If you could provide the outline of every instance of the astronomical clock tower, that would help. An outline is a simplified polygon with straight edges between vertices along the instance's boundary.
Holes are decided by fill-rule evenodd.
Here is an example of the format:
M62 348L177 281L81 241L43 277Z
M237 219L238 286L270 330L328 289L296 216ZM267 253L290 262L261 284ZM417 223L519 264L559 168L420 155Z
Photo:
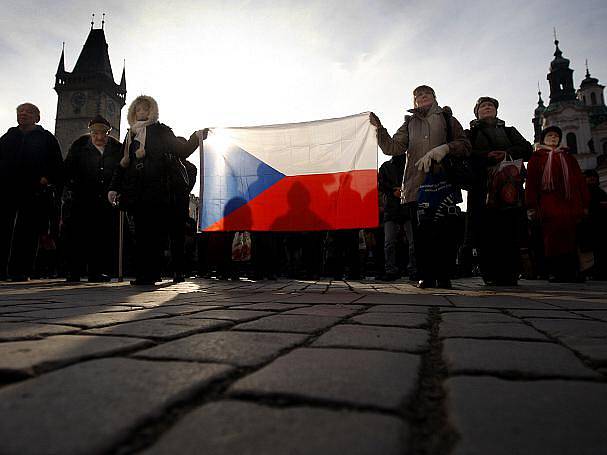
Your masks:
M63 49L56 75L54 88L58 95L55 134L60 144L64 158L74 140L87 133L88 123L95 115L99 114L106 118L112 126L111 135L120 141L120 132L121 110L125 104L126 90L125 69L123 68L120 84L116 84L114 80L108 53L108 45L105 38L103 21L101 29L96 29L91 21L91 30L75 65L71 73L65 70L64 51Z

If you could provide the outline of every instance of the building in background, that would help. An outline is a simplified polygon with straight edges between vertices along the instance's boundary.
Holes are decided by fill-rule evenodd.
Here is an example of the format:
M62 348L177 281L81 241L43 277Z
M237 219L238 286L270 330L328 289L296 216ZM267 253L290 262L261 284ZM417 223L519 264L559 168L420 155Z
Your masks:
M604 86L600 84L598 79L591 77L587 64L585 79L581 82L580 87L576 90L573 79L573 69L569 68L570 61L562 56L562 52L559 48L559 41L555 39L555 47L554 58L551 62L547 77L550 87L550 103L545 107L540 93L537 107L534 112L533 122L535 134L535 141L539 142L539 134L543 128L554 125L559 126L563 132L563 141L570 149L571 153L575 154L582 170L597 169L601 176L601 186L607 187L607 163L605 159L607 155L607 108L603 95Z
M126 88L125 69L123 68L120 84L115 83L108 53L108 46L104 32L104 22L103 20L101 29L95 29L92 21L90 32L72 72L66 71L64 49L62 51L56 75L54 88L58 95L55 134L61 146L64 157L73 141L82 135L87 133L88 120L99 114L106 118L112 126L112 136L120 141L120 132L121 110L125 104L126 94Z

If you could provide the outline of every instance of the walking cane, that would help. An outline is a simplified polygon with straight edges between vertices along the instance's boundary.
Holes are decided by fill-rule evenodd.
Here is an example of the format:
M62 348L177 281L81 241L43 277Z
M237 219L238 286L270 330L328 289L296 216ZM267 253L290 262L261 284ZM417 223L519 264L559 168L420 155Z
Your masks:
M118 282L123 282L123 251L124 229L124 211L120 210L119 213L119 234L118 257Z

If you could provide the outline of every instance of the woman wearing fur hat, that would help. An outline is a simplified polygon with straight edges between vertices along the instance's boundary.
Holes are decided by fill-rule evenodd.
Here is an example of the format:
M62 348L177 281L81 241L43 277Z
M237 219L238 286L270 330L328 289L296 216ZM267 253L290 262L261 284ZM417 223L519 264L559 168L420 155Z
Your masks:
M133 216L135 228L135 263L136 279L130 284L139 285L150 285L160 280L163 247L167 238L167 218L172 198L172 189L170 183L170 155L186 159L199 145L198 135L194 132L186 142L180 141L169 127L158 121L158 105L151 96L139 96L131 104L128 111L128 121L130 128L125 138L119 171L115 175L107 198L115 205L120 193L120 202ZM207 136L205 130L203 139Z
M580 281L577 252L576 231L578 224L588 210L589 196L585 180L576 159L568 153L567 147L560 146L562 135L561 129L555 125L542 130L540 144L536 144L534 152L529 162L526 188L525 192L528 218L532 221L538 220L541 225L544 243L544 251L550 275L550 281L563 282Z
M482 276L486 284L495 285L517 285L519 264L519 233L524 219L523 209L513 208L505 210L486 207L488 175L491 169L506 158L529 160L532 153L532 145L513 127L507 127L504 121L496 117L499 103L496 99L484 96L478 99L474 108L475 119L470 124L470 129L466 133L472 145L471 161L479 179L468 192L467 205L467 218L464 251L470 258L473 248L478 250Z
M73 141L65 160L66 181L64 210L69 205L69 216L64 212L63 226L68 240L68 281L79 281L84 268L88 264L88 281L93 282L109 281L112 268L114 255L117 251L117 233L118 223L116 213L106 197L114 173L122 157L121 143L109 135L112 128L109 122L99 114L88 123L90 133Z
M378 143L384 154L393 156L407 154L404 176L404 182L401 194L401 202L406 205L411 217L415 254L419 281L417 285L421 288L434 287L451 288L449 275L455 264L455 251L454 227L448 219L454 217L446 217L441 221L432 222L420 229L417 218L417 197L419 188L431 168L433 162L440 162L447 154L460 155L469 155L470 143L464 134L462 126L453 116L449 107L441 108L437 103L434 90L425 84L416 88L413 92L414 109L410 110L412 114L405 116L405 123L391 137L374 113L370 114L370 123L377 128Z

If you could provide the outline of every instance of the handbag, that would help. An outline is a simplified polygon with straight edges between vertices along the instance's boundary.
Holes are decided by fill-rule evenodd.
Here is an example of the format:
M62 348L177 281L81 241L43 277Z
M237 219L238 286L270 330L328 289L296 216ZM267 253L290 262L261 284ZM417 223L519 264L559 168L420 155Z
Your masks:
M188 194L190 190L190 183L187 170L185 166L179 158L179 157L172 153L166 153L165 158L167 162L169 182L169 189L175 192Z
M526 172L522 159L513 160L509 154L501 162L489 169L488 176L488 188L486 204L488 208L506 209L519 208L523 206L523 183Z
M470 158L465 156L458 156L447 154L440 163L445 170L448 181L452 184L466 190L470 190L478 180L477 174L473 168Z

